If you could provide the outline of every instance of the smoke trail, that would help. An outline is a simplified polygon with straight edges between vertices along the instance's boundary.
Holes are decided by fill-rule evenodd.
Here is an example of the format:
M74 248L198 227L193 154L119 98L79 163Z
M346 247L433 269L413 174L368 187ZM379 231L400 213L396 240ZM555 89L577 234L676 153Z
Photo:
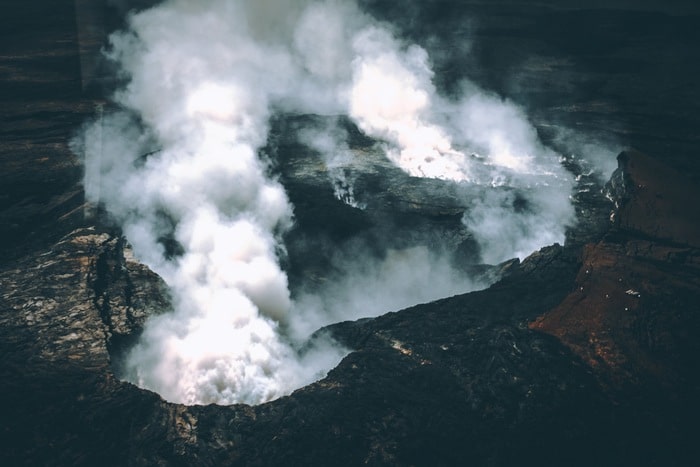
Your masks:
M281 18L273 11L274 2L202 2L195 7L190 2L173 1L131 17L131 31L113 35L111 56L129 77L129 83L114 99L129 111L115 114L87 131L85 139L89 161L101 152L92 143L102 129L102 201L121 224L137 255L161 274L174 292L175 312L151 319L128 365L137 384L157 391L167 399L187 403L261 402L282 395L291 388L317 378L318 366L308 367L280 335L279 326L286 321L290 303L287 281L277 262L278 235L290 226L292 212L282 187L267 175L268 168L257 156L258 148L265 143L272 99L291 93L285 82L297 72L290 55L274 42L262 42L260 29ZM173 258L163 245L166 237L173 237L184 253ZM338 361L340 353L328 348L325 369ZM161 148L144 161L138 157L155 147ZM284 29L284 24L275 24L277 32Z
M383 141L388 159L411 175L462 183L471 205L463 220L480 244L482 256L487 262L524 255L545 244L564 239L564 227L574 219L568 196L572 182L552 152L542 148L524 116L512 104L490 96L466 82L462 99L451 103L435 93L427 52L415 45L404 46L386 27L361 12L353 2L273 0L228 1L224 0L171 0L129 18L130 30L112 35L109 55L119 66L128 84L115 94L114 101L124 109L87 128L76 149L84 152L92 176L99 164L99 183L86 179L86 194L93 202L101 201L122 227L136 254L167 281L175 298L173 312L149 319L140 342L129 355L127 378L173 401L187 403L259 403L278 397L322 375L345 354L327 340L300 357L283 328L300 335L333 320L359 317L360 305L343 310L327 302L346 298L367 285L352 276L316 297L323 304L312 307L313 297L303 297L294 308L278 258L281 234L293 223L292 209L283 189L258 153L267 140L269 118L276 111L350 116L365 134ZM442 289L423 281L456 276L423 248L389 256L386 262L374 265L368 280L395 287L396 302L375 301L387 306L404 306L438 296L407 293L407 286L447 295L471 289L475 284L448 282ZM342 139L329 131L327 141L316 144L315 149L326 153L332 171L347 162ZM352 180L344 179L342 188L352 193Z
M299 141L320 154L323 158L333 189L336 198L349 206L359 209L366 209L366 204L355 199L355 185L356 177L350 170L354 157L347 143L348 137L346 130L339 125L337 121L330 121L320 128L304 128L298 136Z
M492 96L465 80L461 100L455 103L447 102L437 95L431 80L432 74L425 51L415 46L403 49L385 30L370 28L356 37L355 47L361 59L355 61L350 109L350 114L365 133L387 141L386 155L398 166L414 177L428 177L467 183L480 189L467 191L472 199L472 209L465 214L464 222L480 244L484 262L494 263L516 256L522 258L543 245L564 240L566 226L574 221L574 212L568 196L573 187L573 179L560 164L559 157L539 143L536 132L522 112L513 104Z
M290 332L302 338L322 326L341 321L376 316L391 311L397 311L419 303L424 303L482 288L489 284L471 279L463 272L456 269L438 252L430 251L425 245L397 250L389 250L384 258L373 258L359 246L352 251L354 260L345 258L340 259L343 273L341 277L315 293L304 292L297 298L292 310L300 317L291 323Z

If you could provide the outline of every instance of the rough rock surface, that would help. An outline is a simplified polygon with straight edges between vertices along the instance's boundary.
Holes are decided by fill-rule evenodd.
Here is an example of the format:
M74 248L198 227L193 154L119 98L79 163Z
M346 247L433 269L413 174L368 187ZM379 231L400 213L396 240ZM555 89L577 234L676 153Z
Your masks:
M256 407L187 407L165 403L156 396L114 379L108 346L113 336L135 333L149 307L168 306L158 279L123 257L121 240L89 228L71 233L42 255L26 257L0 274L4 289L2 305L3 359L2 390L9 398L2 435L9 442L2 454L11 463L91 464L101 462L150 465L162 462L213 465L238 461L246 465L355 465L367 463L454 465L471 459L506 464L543 447L542 429L555 438L561 450L550 454L551 462L561 459L581 438L601 444L601 433L589 431L594 416L607 417L607 403L589 370L555 340L527 330L522 321L557 303L567 290L553 276L572 275L577 262L562 247L551 247L525 262L502 283L488 291L452 298L371 320L336 325L329 330L355 351L324 379L282 399ZM584 459L594 462L602 453L594 451Z
M124 384L115 380L111 372L109 347L116 337L137 333L147 315L156 306L162 307L167 301L161 280L142 265L124 257L121 241L108 233L87 228L72 232L46 251L20 258L0 272L0 282L3 286L0 305L2 371L0 388L9 409L2 414L3 455L12 465L53 463L69 464L81 461L85 447L81 443L102 443L112 423L118 421L120 401L116 403L115 412L105 412L93 406L97 399L112 399Z
M619 155L620 166L612 180L618 208L614 216L614 227L600 242L586 245L581 255L582 264L575 280L576 287L561 303L530 324L530 328L556 336L593 368L601 384L622 407L627 407L641 425L664 427L657 430L638 430L639 436L648 439L650 447L662 442L670 446L677 445L679 456L685 456L697 433L694 426L700 413L700 383L695 356L700 354L697 336L700 331L700 315L697 310L700 299L700 232L698 228L700 191L687 177L638 152L630 151ZM674 461L680 465L685 457Z
M4 258L15 257L56 240L72 230L82 221L83 192L80 183L82 175L81 163L71 152L67 143L75 129L92 114L95 105L83 96L80 79L80 64L76 46L75 18L72 1L61 0L38 5L13 0L3 4L2 31L0 35L0 183L0 255Z

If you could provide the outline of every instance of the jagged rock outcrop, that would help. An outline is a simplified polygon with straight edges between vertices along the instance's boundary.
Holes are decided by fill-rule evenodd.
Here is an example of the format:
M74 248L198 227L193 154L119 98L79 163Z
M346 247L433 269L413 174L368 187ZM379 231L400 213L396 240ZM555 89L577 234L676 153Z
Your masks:
M693 369L685 359L697 349L693 335L700 330L700 318L695 309L700 297L700 230L698 226L700 193L695 185L682 175L637 152L629 151L619 155L620 168L613 176L613 193L618 207L615 211L613 229L599 242L587 245L582 252L582 266L576 278L576 289L557 307L534 322L531 327L556 335L592 365L603 367L610 377L616 379L632 375L639 379L643 375L669 379L672 387L680 388L677 378L695 378Z
M104 232L88 229L72 233L43 255L26 258L0 275L8 290L3 296L3 392L12 398L3 434L14 443L2 454L12 463L91 464L95 462L144 465L158 464L327 465L387 464L392 465L453 465L472 461L480 464L507 465L536 457L544 466L564 462L570 465L617 465L629 459L628 447L639 448L634 440L616 432L630 427L616 419L622 413L599 380L599 367L577 357L552 338L527 329L525 323L549 309L566 306L566 296L579 264L574 250L556 246L545 249L520 264L511 264L508 276L490 289L444 300L376 318L332 325L328 330L354 350L328 377L277 401L260 406L188 407L165 403L155 395L116 380L110 369L109 336L136 332L147 307L167 306L158 279L125 257L122 241ZM618 377L637 383L638 372L630 371ZM614 321L609 329L626 329ZM36 289L26 289L22 284L36 284Z
M10 407L3 411L5 438L13 441L2 454L12 464L90 464L97 463L151 465L165 462L171 464L312 465L409 464L453 465L472 459L506 464L542 446L542 429L556 438L563 451L551 454L552 463L581 438L600 443L600 434L588 429L594 415L604 417L607 404L590 373L554 340L527 330L519 322L556 303L566 291L565 283L552 278L575 272L576 260L558 246L533 256L494 289L417 307L377 319L336 325L329 330L354 350L328 377L279 400L261 406L187 407L163 402L157 396L116 380L110 368L109 342L113 335L135 333L148 306L156 309L167 304L158 279L125 257L122 241L94 228L73 232L44 254L26 258L0 274L7 287L2 301L3 393L10 397ZM576 419L560 418L560 410Z
M542 465L621 465L631 460L644 463L650 451L638 443L663 434L664 449L650 452L679 460L683 455L686 438L666 439L682 428L676 411L664 418L656 411L654 419L662 428L639 429L631 412L655 395L620 402L618 397L632 385L647 388L649 369L670 372L661 387L682 388L674 394L678 402L693 396L694 386L682 387L678 366L662 361L644 367L615 349L629 349L628 324L623 318L585 314L598 308L586 306L563 335L546 328L560 310L577 311L571 303L571 283L590 277L615 290L610 303L638 303L652 290L641 288L642 297L620 290L615 280L603 274L582 272L577 248L556 246L546 248L520 263L508 263L506 277L487 290L459 296L370 319L336 324L325 330L353 350L327 377L278 400L254 408L246 405L190 407L166 403L156 395L114 379L108 349L115 336L127 337L137 333L147 314L167 308L168 300L157 277L130 258L121 238L92 228L74 231L45 253L25 257L0 273L5 288L2 305L3 392L10 397L10 407L5 412L4 436L13 442L2 454L10 463L113 464L357 465L362 463L387 465L528 464L534 458ZM656 340L663 353L688 357L693 342L673 334ZM654 271L665 256L633 272L641 280L669 277L667 270ZM604 272L610 257L591 265L590 246L584 251L583 266ZM587 353L571 339L580 330L594 349ZM656 305L675 306L680 303L660 294ZM681 313L658 313L654 316L671 323ZM664 283L664 294L672 293L677 282ZM583 283L592 292L597 292L595 281ZM600 361L616 370L626 364L625 371L611 372Z
M68 464L79 462L85 456L83 443L104 443L109 434L109 427L118 422L120 402L103 410L94 407L113 398L124 384L117 381L111 373L109 346L114 332L135 333L139 317L149 308L134 305L145 299L151 304L164 303L158 277L122 256L121 242L106 232L88 228L72 232L48 250L21 258L0 272L0 282L3 286L0 304L0 314L2 370L0 386L7 409L2 414L3 457L9 465Z
M700 192L695 184L683 175L638 152L628 150L619 156L619 168L612 178L610 191L617 205L613 227L601 241L586 245L581 254L581 265L572 291L562 302L530 324L530 328L556 336L592 368L601 384L618 403L630 411L630 419L639 419L639 426L658 426L664 428L636 431L641 438L649 439L649 446L656 446L661 438L669 446L679 446L667 451L680 457L657 460L681 465L688 457L695 431L693 427L700 412L700 381L694 356L700 353L697 336L700 331L700 249L699 208Z
M16 261L13 266L0 272L0 279L3 285L2 304L2 326L6 330L12 352L38 356L47 361L71 361L104 370L108 370L110 358L107 346L116 340L137 334L148 316L167 310L169 305L165 286L160 278L143 265L135 261L121 238L89 227L72 232L42 254L29 256Z

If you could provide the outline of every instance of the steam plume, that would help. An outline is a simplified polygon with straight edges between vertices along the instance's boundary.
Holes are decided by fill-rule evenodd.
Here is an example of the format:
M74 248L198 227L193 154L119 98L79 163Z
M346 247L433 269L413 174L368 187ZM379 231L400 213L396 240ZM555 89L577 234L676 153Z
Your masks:
M345 351L323 340L301 357L294 349L293 335L302 335L330 321L358 317L360 309L376 314L384 311L363 306L328 307L329 299L348 297L364 284L352 276L315 297L304 296L293 307L284 273L278 264L282 233L291 226L294 214L282 187L258 152L266 142L270 117L277 111L350 116L364 133L383 142L388 159L412 176L434 178L462 184L471 204L463 219L479 243L483 260L492 261L526 255L541 245L564 240L564 229L574 218L570 203L571 177L560 167L557 155L542 147L524 116L513 104L490 95L465 81L462 99L451 103L436 93L429 57L422 47L402 44L386 26L364 14L353 2L298 0L171 0L130 17L130 30L112 35L109 57L116 62L128 83L113 98L123 109L88 127L76 148L86 154L86 195L102 203L121 225L136 254L167 281L174 296L174 311L151 319L128 361L129 379L174 401L185 403L259 403L278 397L319 377L341 359ZM471 289L476 284L448 282L441 290L423 282L428 294L407 294L405 285L420 289L421 281L457 276L424 248L391 255L386 262L372 266L374 283L396 286L394 303L374 300L384 306L406 306L413 303ZM316 146L331 161L352 156L343 151L343 137L329 132L327 141ZM352 194L352 180L337 180L345 190ZM425 274L406 276L416 263Z

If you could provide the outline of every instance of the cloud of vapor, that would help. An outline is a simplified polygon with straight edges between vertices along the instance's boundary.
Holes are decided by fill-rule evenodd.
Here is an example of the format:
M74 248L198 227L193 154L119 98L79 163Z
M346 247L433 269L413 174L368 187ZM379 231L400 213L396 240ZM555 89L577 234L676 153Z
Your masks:
M129 84L115 95L115 101L127 110L107 116L86 131L84 141L89 175L94 172L94 160L100 160L99 193L93 183L87 183L87 197L100 199L121 224L137 255L162 275L174 293L175 311L149 320L139 344L131 353L127 366L134 381L174 401L188 403L260 402L279 396L318 377L318 366L310 368L278 331L291 306L286 276L278 264L279 234L291 225L292 211L282 186L267 174L269 170L256 153L266 141L271 102L283 95L294 95L286 81L301 71L287 50L264 31L269 25L280 35L301 3L286 2L291 14L281 19L275 10L278 2L192 2L171 1L131 17L131 30L111 36L111 55L129 78ZM183 254L171 257L161 241L169 235L181 246ZM328 346L323 369L337 363L343 352ZM143 159L155 146L158 151Z
M433 75L426 52L418 46L403 47L387 30L370 26L355 36L353 46L357 55L353 62L353 83L350 94L349 114L366 134L384 140L388 158L411 176L435 178L479 186L480 190L467 190L473 208L465 214L464 221L480 245L484 262L495 263L516 256L523 258L541 246L564 239L566 227L574 222L574 210L568 197L574 185L571 175L561 166L559 156L539 142L536 131L522 111L515 104L489 94L465 79L461 98L456 102L449 102L438 95L432 81Z
M474 234L481 247L482 261L493 264L517 255L521 259L542 246L556 242L563 243L566 227L574 223L574 210L569 197L574 187L574 180L561 164L561 157L540 143L535 130L521 110L511 102L486 93L469 83L465 83L462 98L449 118L459 137L456 143L470 148L480 161L476 183L492 187L473 194L471 209L466 212L463 221Z
M370 27L360 32L355 38L353 44L357 57L353 62L353 83L350 98L350 116L357 121L361 130L370 135L386 140L391 145L386 148L387 155L393 162L413 176L449 179L457 181L470 180L470 175L464 162L464 155L453 148L449 137L442 128L431 121L430 106L435 97L435 90L431 82L432 72L429 67L427 53L417 45L402 50L399 43L385 30L378 27Z
M383 259L346 264L347 275L313 296L303 295L293 304L279 259L282 235L293 223L293 212L284 190L259 152L267 141L269 120L276 111L349 116L366 135L381 140L389 160L412 176L434 178L462 184L468 201L463 221L480 246L483 260L490 262L525 255L546 244L563 240L565 227L574 220L569 195L573 183L553 152L542 147L524 115L513 105L466 82L461 99L451 102L436 93L428 55L419 45L405 45L385 26L360 11L354 1L274 0L170 0L129 17L129 30L113 34L108 55L119 67L127 84L113 95L119 109L88 126L75 148L86 156L86 196L102 204L121 225L136 254L166 280L174 297L174 311L149 320L138 345L129 354L126 377L176 403L260 403L283 395L319 377L339 361L346 351L321 338L301 356L294 338L334 321L372 315L476 288L425 248L389 252ZM310 147L323 155L339 199L354 204L353 182L342 169L353 159L341 132L332 129L304 137Z
M336 198L349 206L360 209L366 209L366 204L356 199L355 190L356 175L349 169L353 164L354 156L347 142L349 136L344 128L338 124L337 118L318 128L305 128L298 134L298 140L309 148L318 152L322 157Z
M290 330L293 335L301 337L307 336L318 328L336 322L376 316L391 311L397 311L419 303L424 303L482 288L489 284L469 278L465 273L454 268L440 252L432 251L424 245L400 249L390 249L380 258L373 257L359 246L350 251L351 255L335 258L339 276L330 278L329 284L319 290L305 291L296 298L293 309L298 318L291 323Z

